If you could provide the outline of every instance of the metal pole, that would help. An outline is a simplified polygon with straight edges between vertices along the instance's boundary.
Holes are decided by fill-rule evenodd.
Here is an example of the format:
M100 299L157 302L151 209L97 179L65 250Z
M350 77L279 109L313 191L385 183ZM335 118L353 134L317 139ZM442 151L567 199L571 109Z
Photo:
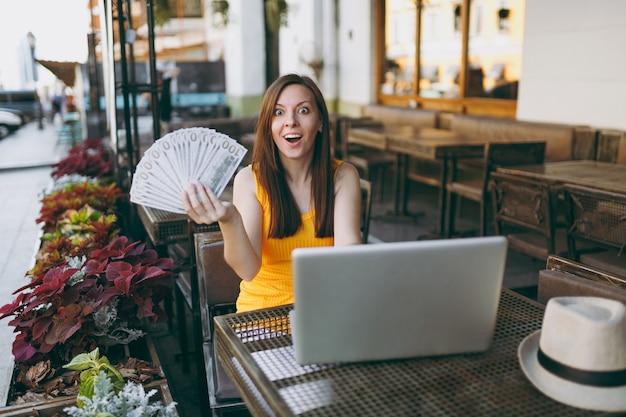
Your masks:
M146 0L148 32L149 60L150 66L151 101L152 105L153 131L155 141L161 136L159 107L158 83L157 79L155 42L154 25L154 0Z
M129 88L131 92L131 112L133 124L133 144L134 150L133 161L140 161L140 145L138 121L137 102L137 95L136 72L134 54L134 41L129 44L130 79ZM132 31L131 6L131 1L127 0L127 12L126 16L128 23L128 29Z
M37 68L37 64L35 56L36 38L30 31L27 36L28 36L28 40L30 48L31 55L32 75L35 88L36 93L37 91L38 73ZM43 128L43 110L41 106L41 101L39 101L39 105L37 111L38 127L41 131Z
M121 88L123 97L124 109L124 119L126 142L126 146L128 166L128 176L127 178L129 181L134 173L135 167L131 128L130 111L130 104L128 86L128 78L126 50L126 41L124 7L124 0L118 0L118 20L120 40L121 71L122 81ZM128 184L128 188L130 188L130 184Z

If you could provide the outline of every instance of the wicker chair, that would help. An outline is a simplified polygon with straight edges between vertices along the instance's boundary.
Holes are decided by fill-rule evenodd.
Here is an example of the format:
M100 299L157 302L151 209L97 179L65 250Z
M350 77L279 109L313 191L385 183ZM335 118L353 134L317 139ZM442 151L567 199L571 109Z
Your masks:
M382 128L382 123L371 119L351 119L345 118L338 121L339 125L340 136L338 139L341 150L341 158L355 166L359 171L362 178L371 182L378 190L379 201L382 201L384 195L385 175L386 171L392 169L396 169L397 158L395 154L381 150L371 149L348 141L349 132L352 127L378 127Z
M546 143L542 141L537 142L493 143L488 143L485 148L482 167L483 171L478 179L460 180L456 178L457 164L453 161L451 181L446 184L447 200L446 210L447 226L447 237L451 237L455 232L455 221L458 196L479 203L479 216L480 228L479 233L484 236L488 234L487 228L488 224L487 219L490 174L500 166L507 166L543 163Z
M626 195L573 185L565 185L564 190L568 230L568 258L601 269L626 278ZM585 249L584 244L588 244ZM591 244L592 248L587 247Z
M224 242L220 231L198 233L194 233L194 224L190 220L189 225L192 243L191 265L188 286L189 291L185 298L191 309L194 350L196 361L199 389L202 397L207 399L201 405L204 415L209 415L209 408L212 415L219 415L236 410L245 410L244 404L231 380L227 377L216 357L213 334L213 317L222 314L233 313L236 309L235 304L239 291L240 279L225 261L223 254ZM178 303L179 329L184 326L180 322L185 315L184 304ZM181 345L186 344L185 337L180 336ZM180 279L178 287L180 289L184 280ZM186 294L183 289L179 294ZM181 347L184 355L186 350Z
M546 260L549 254L565 254L567 250L567 241L563 208L558 197L558 191L545 182L530 179L519 176L492 172L491 177L491 191L493 207L495 231L496 235L506 235L510 249L520 252L540 260Z
M614 163L619 162L624 163L626 160L624 155L620 155L621 142L625 140L626 133L618 130L602 129L598 131L596 155L596 160L603 162L607 162Z

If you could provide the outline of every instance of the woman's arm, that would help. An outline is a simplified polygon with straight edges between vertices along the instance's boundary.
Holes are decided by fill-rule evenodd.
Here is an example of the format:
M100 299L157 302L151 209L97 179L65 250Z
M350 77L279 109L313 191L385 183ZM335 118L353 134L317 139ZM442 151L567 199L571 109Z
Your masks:
M259 271L261 263L261 225L262 219L261 208L256 196L256 187L253 175L250 167L245 167L235 177L233 192L233 203L220 201L209 188L200 184L190 184L189 188L181 193L181 198L186 212L196 223L203 224L219 223L224 240L224 257L227 262L242 279L249 281L253 279Z
M256 183L250 165L240 171L234 179L233 204L237 209L239 214L239 221L234 223L220 221L220 227L223 233L225 242L225 259L243 280L250 281L256 276L261 266L262 217L262 210L256 195Z
M335 246L355 244L362 243L360 228L361 218L361 192L359 174L356 168L353 165L343 162L339 168L335 180L334 236Z

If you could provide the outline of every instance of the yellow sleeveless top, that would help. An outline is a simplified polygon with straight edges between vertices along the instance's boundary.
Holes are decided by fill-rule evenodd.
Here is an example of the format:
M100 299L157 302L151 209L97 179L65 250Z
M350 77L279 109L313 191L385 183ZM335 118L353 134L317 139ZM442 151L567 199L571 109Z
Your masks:
M315 209L301 216L302 224L296 233L292 236L280 239L274 238L268 238L270 219L270 211L268 195L256 180L256 194L262 208L263 217L262 232L262 259L260 271L251 282L242 280L240 287L240 293L237 300L237 312L241 312L293 303L294 299L291 258L292 249L303 247L328 246L334 245L334 237L322 238L315 238ZM334 165L335 175L341 162Z

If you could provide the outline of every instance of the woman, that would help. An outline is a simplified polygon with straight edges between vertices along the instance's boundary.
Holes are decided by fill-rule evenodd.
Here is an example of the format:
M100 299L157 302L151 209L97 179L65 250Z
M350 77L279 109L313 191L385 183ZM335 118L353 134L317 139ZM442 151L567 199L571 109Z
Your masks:
M242 169L235 177L232 204L220 201L209 188L199 183L192 184L180 194L186 212L197 223L219 223L224 239L224 255L227 262L242 279L237 305L238 312L275 306L294 302L291 263L291 251L298 247L360 244L360 205L361 198L358 172L354 166L331 159L328 113L323 96L314 82L308 77L290 74L278 79L268 88L264 96L257 124L252 164Z

